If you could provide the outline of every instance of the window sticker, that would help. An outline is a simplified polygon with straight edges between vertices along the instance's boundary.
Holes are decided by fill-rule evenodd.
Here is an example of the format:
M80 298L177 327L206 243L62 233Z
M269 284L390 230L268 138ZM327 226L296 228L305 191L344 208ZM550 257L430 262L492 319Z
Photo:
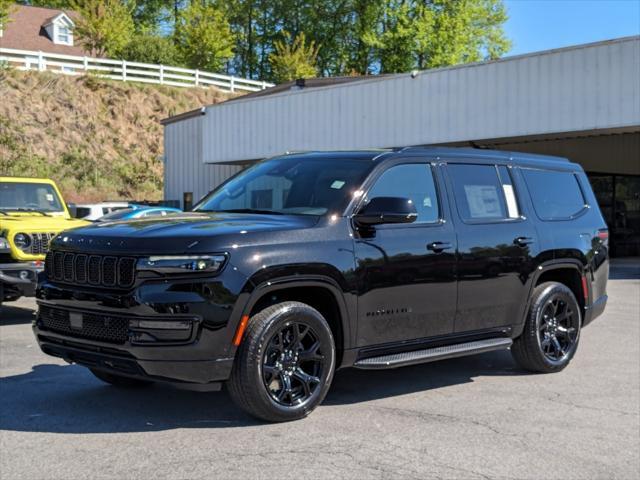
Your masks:
M331 184L331 188L339 190L340 189L345 185L345 181L337 180L336 180Z
M49 193L46 194L46 199L49 203L53 203L54 202L54 198L53 194Z
M502 184L506 200L509 218L519 218L519 214L514 190L512 185Z
M489 185L464 185L465 192L469 208L469 213L472 218L485 218L500 217L502 214L500 206L498 190L495 186Z
M428 196L423 199L423 207L426 207L431 208L432 206L432 204L431 197Z

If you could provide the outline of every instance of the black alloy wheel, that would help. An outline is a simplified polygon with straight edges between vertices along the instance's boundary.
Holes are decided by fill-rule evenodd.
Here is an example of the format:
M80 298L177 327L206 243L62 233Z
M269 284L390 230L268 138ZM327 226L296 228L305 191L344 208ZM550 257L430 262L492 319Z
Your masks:
M332 331L326 319L314 308L301 302L287 301L266 308L251 317L236 354L231 376L227 383L229 393L236 404L251 415L260 419L273 422L297 420L309 415L324 399L332 382L336 361L336 351Z
M572 350L578 339L579 325L579 315L577 311L574 311L572 305L565 299L563 294L556 293L550 296L542 308L539 318L539 325L538 329L539 333L540 347L547 358L553 362L561 362Z
M287 324L272 336L264 353L262 365L262 374L264 385L272 399L281 405L288 406L302 404L310 399L321 381L325 360L318 336L309 325L293 321Z
M532 372L549 373L560 371L567 366L575 354L578 346L581 328L581 308L570 288L559 282L545 282L534 289L527 317L522 334L514 340L511 350L513 357L521 367Z

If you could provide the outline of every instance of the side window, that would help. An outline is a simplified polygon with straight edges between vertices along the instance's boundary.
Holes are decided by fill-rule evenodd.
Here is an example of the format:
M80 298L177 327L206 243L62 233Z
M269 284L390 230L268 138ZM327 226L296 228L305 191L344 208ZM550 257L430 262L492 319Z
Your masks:
M144 217L149 217L162 216L167 214L164 211L160 210L150 210L152 211L148 211L143 214Z
M427 223L436 221L440 218L436 186L432 170L429 164L405 164L392 167L382 174L367 194L367 200L377 197L402 197L411 199L415 206L418 213L416 223Z
M453 184L456 202L461 218L466 221L494 221L520 217L517 202L510 175L507 168L490 165L449 164L447 168Z
M571 172L566 172L543 170L521 169L530 193L537 216L542 220L549 220L566 219L575 215L585 208L586 202L576 176Z

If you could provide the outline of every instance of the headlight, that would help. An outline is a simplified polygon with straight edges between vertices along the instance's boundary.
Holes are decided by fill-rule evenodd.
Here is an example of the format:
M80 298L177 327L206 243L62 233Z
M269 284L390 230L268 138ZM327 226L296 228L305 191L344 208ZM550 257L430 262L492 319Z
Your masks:
M152 271L163 274L182 274L191 272L202 273L215 273L221 269L226 259L225 255L187 255L183 256L152 256L138 260L137 269L140 271Z
M10 250L10 246L6 238L0 237L0 252L6 252Z
M14 236L14 242L17 247L22 250L24 250L28 248L31 244L31 237L27 234L23 233L19 233Z

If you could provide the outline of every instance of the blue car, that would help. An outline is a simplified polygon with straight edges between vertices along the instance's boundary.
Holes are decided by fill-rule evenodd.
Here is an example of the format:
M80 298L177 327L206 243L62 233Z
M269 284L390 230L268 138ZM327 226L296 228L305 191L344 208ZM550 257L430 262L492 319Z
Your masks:
M121 220L126 220L153 217L162 217L183 212L179 209L170 207L158 206L160 207L132 206L129 208L118 210L108 214L98 219L97 222Z

